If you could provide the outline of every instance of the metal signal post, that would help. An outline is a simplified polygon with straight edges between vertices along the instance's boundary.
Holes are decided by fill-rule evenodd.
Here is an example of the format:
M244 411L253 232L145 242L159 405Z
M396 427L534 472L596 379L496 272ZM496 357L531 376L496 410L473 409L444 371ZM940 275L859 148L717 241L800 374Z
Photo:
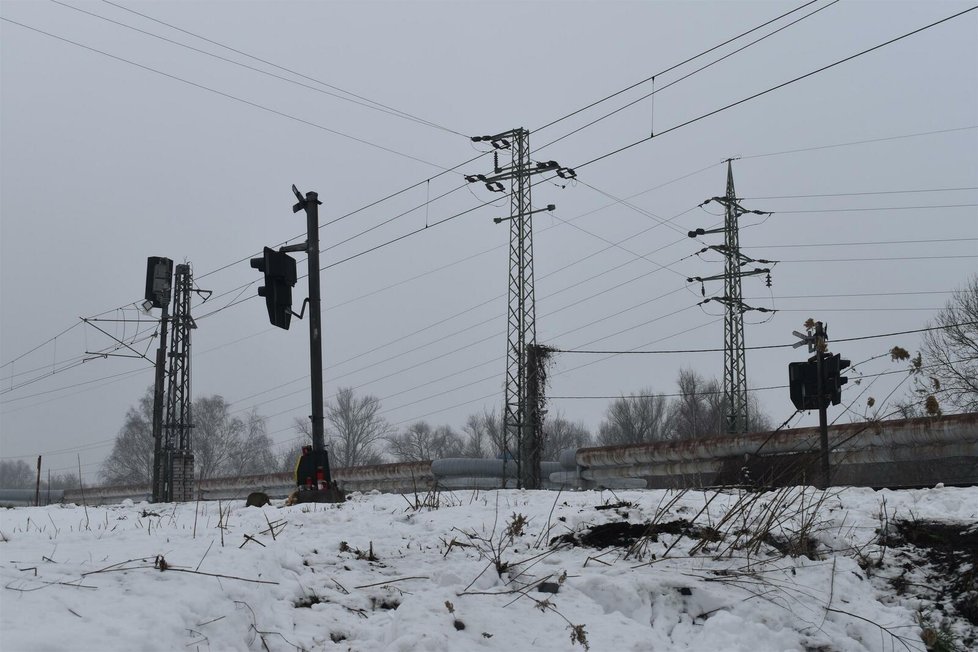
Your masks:
M806 345L814 355L805 362L794 362L789 364L789 386L791 399L797 410L817 409L819 413L820 457L820 482L823 489L830 485L830 453L827 426L827 408L829 404L838 405L841 401L841 386L848 382L848 378L841 375L841 371L850 366L850 361L842 358L839 354L828 354L828 327L819 321L807 323L808 332L804 334L794 331L794 335L801 339L794 348Z
M307 219L307 241L299 250L306 250L308 263L310 344L312 428L313 450L317 452L325 451L324 438L322 337L321 328L321 296L319 266L319 230L318 207L322 202L318 200L318 193L310 191L303 197L294 184L292 190L298 201L293 207L294 214L304 209ZM328 463L324 469L325 481L330 482Z
M161 502L165 497L164 478L163 415L164 411L168 325L169 321L169 306L171 301L173 264L171 258L155 257L148 257L147 266L145 300L142 305L147 312L155 307L163 309L160 321L160 341L156 356L152 421L152 434L154 442L152 482L152 502Z
M297 502L342 502L346 495L332 483L328 454L325 448L320 274L319 261L319 228L318 207L321 203L316 192L309 192L304 195L293 185L292 190L297 200L292 212L305 211L307 220L307 237L304 243L280 247L277 252L265 246L262 258L251 259L251 266L264 273L265 285L259 288L258 295L265 297L270 323L288 331L293 316L302 319L308 304L310 333L311 410L312 446L303 446L301 456L296 465L295 477L298 489ZM287 254L291 252L306 252L308 264L309 295L303 304L302 312L296 314L292 309L292 287L297 280L295 260Z

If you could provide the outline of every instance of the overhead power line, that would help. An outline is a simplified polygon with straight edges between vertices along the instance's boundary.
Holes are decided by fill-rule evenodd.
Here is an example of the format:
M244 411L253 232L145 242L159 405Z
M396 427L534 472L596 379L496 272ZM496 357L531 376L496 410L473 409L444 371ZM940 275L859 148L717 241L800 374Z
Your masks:
M915 256L893 257L852 258L812 259L781 260L784 263L812 263L835 262L871 262L894 261L919 260L937 260L960 259L967 259L978 258L978 255L936 255L934 256Z
M978 129L978 125L965 126L899 135L882 137L822 145L771 152L740 156L739 159L744 160L808 152L836 148L893 141L918 137L945 134Z
M679 349L665 350L597 350L565 349L555 348L553 352L562 353L607 354L619 355L624 354L676 354L709 353L724 352L722 348ZM870 335L845 338L834 339L833 343L868 340L947 329L978 324L978 322L963 322L948 325ZM785 344L767 345L745 347L745 350L761 350L787 348L795 348L798 342Z
M772 31L717 59L698 68L675 80L637 98L545 144L540 149L548 147L595 124L621 112L640 102L653 97L660 92L731 57L764 40L836 4L840 0L833 0L832 2L817 9L808 14ZM653 77L648 80L655 81Z
M553 395L547 395L548 400L592 400L645 399L660 397L669 398L677 398L687 396L716 396L720 394L719 390L717 391L664 394L627 394L596 396L590 395L557 396ZM905 374L909 377L911 373L908 369L900 369L868 374L861 374L860 379L875 378L893 375ZM790 385L778 385L750 388L746 390L752 392L788 389ZM935 364L922 366L921 369L930 369L941 365ZM958 360L953 363L967 362L973 359Z
M818 0L812 0L802 5L739 34L695 55L615 92L567 114L535 129L535 133L541 131L626 92L641 85L651 81L656 77L667 73L710 53L783 18L814 4Z
M461 133L381 104L319 81L315 83L338 90L352 97L344 96L273 73L168 38L57 0L49 0L55 4L112 24L221 61L273 78L373 110L464 137ZM131 10L111 2L106 2L127 11ZM138 12L131 11L148 19L154 20ZM234 50L238 53L253 59L250 55ZM266 62L262 62L277 68L282 68ZM352 99L354 97L364 100Z
M921 295L928 295L941 294L943 295L954 294L954 290L945 290L943 291L911 291L891 292L869 293L835 294L803 295L779 295L775 297L780 300L802 299L825 298L873 297L896 296ZM753 299L770 297L748 297Z
M78 321L60 332L54 336L48 339L25 352L0 365L0 369L4 368L22 359L35 351L56 340L81 324L82 322Z
M822 209L788 210L782 210L774 211L775 214L800 214L823 213L856 212L885 211L910 210L925 210L955 208L969 208L978 207L978 203L965 203L963 204L929 205L911 206L862 207Z
M208 86L184 78L84 44L8 18L0 17L0 20L46 36L159 75L208 92L299 123L405 158L433 167L444 170L443 166L371 141L322 125Z
M743 98L654 134L594 158L585 162L572 167L577 170L615 155L648 141L685 127L707 118L785 87L902 40L910 37L976 10L978 6L975 6L901 35L799 76Z
M845 197L854 196L906 194L965 191L978 190L978 186L970 186L966 187L941 188L923 189L875 191L860 192L830 193L791 195L768 196L746 197L739 199L750 200L767 200L780 199L813 198Z
M336 98L386 113L457 135L468 138L466 135L437 123L425 119L326 82L272 62L187 30L109 0L102 0L103 2L156 23L272 67L345 94L356 99L328 93ZM187 45L164 39L177 45L211 56L218 56ZM293 80L273 75L290 83L298 83ZM235 61L217 57L237 65L245 65ZM265 71L245 66L263 74L270 74ZM146 33L128 25L121 24L125 27ZM157 38L165 38L152 34L148 34ZM98 15L97 17L116 22ZM304 83L299 85L308 88Z
M966 237L962 238L930 239L904 240L876 241L847 242L825 243L797 243L770 245L754 245L743 248L752 249L798 248L838 247L847 246L873 246L899 244L915 244L913 245L934 243L965 242L978 240L978 238Z

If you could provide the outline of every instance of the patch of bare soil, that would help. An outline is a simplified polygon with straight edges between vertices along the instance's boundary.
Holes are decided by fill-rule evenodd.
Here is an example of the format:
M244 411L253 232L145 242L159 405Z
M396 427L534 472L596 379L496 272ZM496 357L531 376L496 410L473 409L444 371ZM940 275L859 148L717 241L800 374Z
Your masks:
M655 542L661 534L681 535L697 539L717 540L719 536L715 530L693 525L685 519L678 519L673 521L657 523L642 523L613 522L592 526L578 532L570 533L555 537L550 542L551 546L562 544L600 549L611 547L630 547L640 540Z
M934 600L935 608L943 611L945 617L970 623L970 633L964 636L962 642L968 646L978 644L978 525L919 520L895 521L889 532L881 536L881 543L907 554L911 560L903 564L901 574L889 581L899 594L922 594ZM920 573L926 581L920 582Z

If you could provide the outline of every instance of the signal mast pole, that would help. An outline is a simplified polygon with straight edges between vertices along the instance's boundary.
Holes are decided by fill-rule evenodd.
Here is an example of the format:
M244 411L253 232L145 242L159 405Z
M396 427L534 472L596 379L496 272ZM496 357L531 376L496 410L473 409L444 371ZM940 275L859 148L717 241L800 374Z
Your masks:
M302 319L308 304L310 311L310 354L312 447L304 446L295 471L297 490L295 495L297 502L343 502L346 494L332 483L328 453L325 447L320 273L319 262L319 228L318 207L321 203L316 192L301 193L293 184L292 190L298 202L293 206L293 213L305 210L307 220L307 236L305 242L281 247L276 251L268 247L264 248L262 257L251 259L251 266L264 273L265 285L258 288L258 295L265 298L270 322L275 326L288 330L293 316ZM302 252L307 253L309 293L299 314L292 311L292 288L297 281L296 262L289 252Z
M327 483L331 483L330 471L328 462L323 462L326 458L324 428L323 364L321 317L321 297L319 259L319 228L318 207L322 202L318 200L318 193L310 191L303 196L293 184L292 189L298 201L293 207L294 214L304 209L307 219L307 238L304 244L281 248L281 251L306 251L308 264L311 386L311 412L313 450L317 460L317 471Z

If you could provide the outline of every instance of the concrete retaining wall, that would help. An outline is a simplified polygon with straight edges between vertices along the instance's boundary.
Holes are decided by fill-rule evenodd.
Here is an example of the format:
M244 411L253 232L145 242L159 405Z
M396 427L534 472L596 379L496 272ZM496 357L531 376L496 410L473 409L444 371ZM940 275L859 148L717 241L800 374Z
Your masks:
M750 482L766 485L812 484L819 480L818 428L802 428L776 432L672 442L581 449L561 454L562 464L545 462L546 488L693 488ZM978 484L978 412L932 419L897 420L871 424L847 424L830 427L832 484L891 488L931 486L940 483L959 485ZM426 493L434 489L485 489L502 487L503 463L499 460L440 460L333 469L333 478L345 491L379 491L401 493ZM204 500L244 499L251 491L262 491L274 498L284 498L295 488L292 472L206 480L197 484L197 498ZM149 486L133 485L64 491L65 502L96 504L117 503L127 498L137 501L150 500ZM507 486L514 486L515 463L506 462Z
M767 485L812 484L819 479L819 428L801 428L781 431L775 434L761 433L673 442L579 449L575 456L582 487L608 486L622 478L643 479L649 488L701 487L752 482ZM931 486L937 484L978 484L978 414L972 413L938 418L908 419L871 423L837 425L829 428L830 458L833 485L893 487Z

